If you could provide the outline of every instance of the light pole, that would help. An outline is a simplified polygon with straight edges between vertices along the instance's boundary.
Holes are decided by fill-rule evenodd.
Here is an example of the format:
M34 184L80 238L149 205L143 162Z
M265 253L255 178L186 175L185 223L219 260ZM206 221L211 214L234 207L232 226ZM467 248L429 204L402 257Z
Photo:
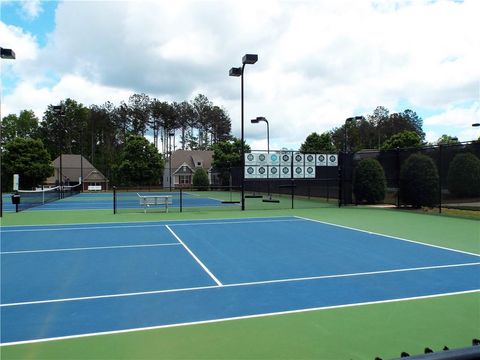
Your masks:
M268 120L264 117L257 117L256 119L252 119L251 122L253 124L255 124L261 122L265 122L267 126L267 153L269 153L269 124Z
M172 189L172 138L174 138L175 134L174 132L169 132L168 137L169 135L169 190L171 193Z
M245 210L244 189L244 173L245 169L244 148L244 69L246 64L255 64L258 60L258 54L245 54L242 59L242 67L234 67L229 70L229 76L241 77L241 178L241 211Z
M61 105L53 106L53 112L58 116L59 116L60 121L59 125L61 132L61 136L57 137L60 145L60 158L59 181L61 198L63 198L63 169L62 165L63 149L63 139L64 129L63 118L65 115L64 107L61 103Z
M353 116L355 117L350 117L345 120L344 140L344 151L346 154L347 150L347 139L348 141L347 132L348 124L358 120L362 120L365 118L362 116Z
M3 59L12 59L12 60L16 58L14 51L11 49L0 48L0 58ZM3 215L3 195L1 177L0 175L0 217L4 216ZM2 156L2 151L3 143L1 133L1 129L0 132L0 160ZM1 113L0 115L0 121L1 119Z

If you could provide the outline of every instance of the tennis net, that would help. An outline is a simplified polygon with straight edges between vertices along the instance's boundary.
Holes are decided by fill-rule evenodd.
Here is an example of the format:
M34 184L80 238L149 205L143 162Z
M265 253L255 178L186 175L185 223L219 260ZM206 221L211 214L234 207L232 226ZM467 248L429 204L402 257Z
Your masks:
M79 194L81 191L82 184L78 184L77 185L69 186L63 186L63 198L64 198Z
M18 211L22 211L30 208L42 205L46 203L61 199L61 188L62 187L58 186L53 188L32 190L31 191L25 190L18 190L18 195L20 195L20 202L18 205Z

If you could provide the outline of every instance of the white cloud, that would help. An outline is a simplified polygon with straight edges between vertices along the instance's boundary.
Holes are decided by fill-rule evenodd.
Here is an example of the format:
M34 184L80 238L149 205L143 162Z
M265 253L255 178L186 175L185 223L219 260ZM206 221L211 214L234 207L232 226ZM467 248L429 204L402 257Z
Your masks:
M41 99L64 99L67 95L86 103L116 102L117 96L140 92L165 99L180 101L193 98L200 91L230 112L235 136L240 134L240 79L227 76L229 67L241 65L243 53L259 53L259 62L245 68L245 132L248 141L266 145L264 130L248 123L255 116L267 116L271 125L271 143L289 147L299 146L309 133L327 131L342 124L347 117L370 112L378 105L384 105L393 112L405 110L399 104L441 114L424 120L427 137L436 136L442 131L438 122L447 121L451 124L460 116L472 118L472 109L461 109L476 100L480 76L480 51L477 16L480 12L480 1L468 0L460 3L451 1L407 1L327 0L321 1L252 1L242 5L232 1L110 1L96 2L66 1L58 5L55 18L56 26L45 49L39 50L33 36L9 28L9 33L31 45L29 60L14 66L21 79L19 87L8 97L10 109L14 109L13 104L25 104L20 87L41 107ZM45 80L53 73L59 83L53 87L45 87ZM454 127L457 136L471 136L469 131Z
M31 20L34 19L39 16L39 15L42 11L41 2L40 0L22 0L21 3L22 12L26 18Z
M122 89L108 87L93 83L83 78L72 75L65 75L57 84L51 88L47 87L36 87L27 81L20 83L12 94L6 96L2 104L2 114L14 113L18 113L20 109L32 109L41 120L47 106L51 104L57 104L61 101L67 98L71 98L79 102L88 107L93 104L101 105L107 101L117 104L121 101L127 99L131 95L131 91Z
M471 126L474 123L480 122L480 102L475 102L470 107L462 108L458 108L452 107L443 112L433 116L427 117L424 121L424 125L428 127L430 131L426 133L426 139L430 142L435 142L440 136L444 134L457 137L461 141L468 141L476 139L480 136L478 129Z

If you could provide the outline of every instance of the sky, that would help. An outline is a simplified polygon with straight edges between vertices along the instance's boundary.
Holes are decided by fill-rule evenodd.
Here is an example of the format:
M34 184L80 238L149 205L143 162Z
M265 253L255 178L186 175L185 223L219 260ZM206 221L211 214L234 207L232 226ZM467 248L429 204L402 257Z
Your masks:
M47 106L71 98L87 106L109 101L117 105L136 92L167 101L191 100L199 93L206 95L214 104L224 107L231 118L233 135L240 137L240 79L228 76L229 68L241 66L243 54L258 54L258 63L245 66L244 82L245 106L245 140L253 149L266 149L266 131L264 123L251 124L249 120L263 115L270 123L270 149L297 149L311 132L321 133L342 125L347 117L371 114L377 106L385 106L391 113L412 109L423 119L427 142L434 142L443 134L457 137L461 142L478 138L480 131L470 125L480 121L480 1L349 0L276 1L272 0L170 1L14 1L0 0L0 47L14 49L17 60L1 60L1 116L31 108L41 120Z

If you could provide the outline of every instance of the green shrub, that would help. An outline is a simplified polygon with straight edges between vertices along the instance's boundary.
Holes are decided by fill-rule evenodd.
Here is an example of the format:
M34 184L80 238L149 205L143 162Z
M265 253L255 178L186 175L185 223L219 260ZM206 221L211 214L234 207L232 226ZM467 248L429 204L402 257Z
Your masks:
M447 178L448 188L452 195L462 197L480 196L480 159L471 153L465 153L461 154L457 154L450 164Z
M194 188L198 190L208 190L209 182L208 175L207 173L204 169L200 168L196 170L195 170L192 181Z
M411 154L404 163L401 169L400 180L400 197L403 203L407 205L411 205L418 208L422 206L433 207L438 203L439 177L437 167L431 158L425 155L419 154Z
M383 168L377 160L368 158L360 161L356 167L354 172L353 185L353 190L356 202L362 202L364 201L370 204L381 201L385 198L386 188L386 180Z

